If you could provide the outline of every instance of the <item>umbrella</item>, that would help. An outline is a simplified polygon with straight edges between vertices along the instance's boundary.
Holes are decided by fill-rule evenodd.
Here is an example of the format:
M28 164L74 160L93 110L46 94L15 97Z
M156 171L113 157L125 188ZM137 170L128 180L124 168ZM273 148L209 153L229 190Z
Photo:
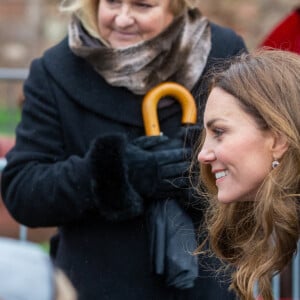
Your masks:
M152 202L148 211L148 227L150 243L150 250L152 270L157 274L164 276L168 286L172 286L179 289L186 289L194 286L194 282L198 275L198 262L196 257L190 253L196 249L196 240L194 226L190 217L181 207L175 199L170 199L160 200ZM196 105L193 97L187 89L177 83L167 82L161 84L149 91L143 99L142 110L146 136L152 136L161 135L157 114L157 104L162 97L170 96L178 100L182 108L182 124L195 124L197 118Z

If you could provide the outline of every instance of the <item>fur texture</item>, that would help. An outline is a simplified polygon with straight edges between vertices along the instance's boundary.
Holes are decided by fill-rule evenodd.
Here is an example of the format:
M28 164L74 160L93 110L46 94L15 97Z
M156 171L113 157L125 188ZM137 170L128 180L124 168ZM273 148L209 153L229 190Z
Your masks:
M125 87L135 94L142 95L146 94L149 90L158 84L165 81L174 81L179 83L191 90L202 73L206 64L209 53L211 49L211 33L210 26L207 19L201 15L199 10L196 9L187 11L175 19L169 27L155 38L137 44L123 49L113 49L108 47L99 39L89 36L77 19L74 17L69 27L69 44L72 51L77 55L86 59L105 80L112 86Z
M112 221L119 221L132 218L142 214L144 208L143 205L143 200L139 194L134 190L129 181L128 174L128 167L125 155L126 137L120 134L119 135L109 136L104 136L97 139L91 149L90 161L91 165L92 181L92 186L98 205L100 214L106 219Z

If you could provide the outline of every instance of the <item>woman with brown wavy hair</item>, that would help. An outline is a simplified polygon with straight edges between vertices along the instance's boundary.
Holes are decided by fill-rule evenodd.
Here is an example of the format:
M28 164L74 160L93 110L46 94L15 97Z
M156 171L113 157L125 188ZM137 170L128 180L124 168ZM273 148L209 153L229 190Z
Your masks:
M229 67L213 76L213 80L204 115L204 132L198 159L200 163L202 181L206 188L209 204L206 214L206 222L211 248L221 260L233 267L232 282L231 286L241 299L254 299L254 287L257 283L259 295L265 300L273 299L271 285L271 278L283 269L291 260L297 248L297 243L300 233L299 219L300 209L300 55L278 50L262 50L255 53L242 55L229 63ZM198 252L202 249L200 245Z

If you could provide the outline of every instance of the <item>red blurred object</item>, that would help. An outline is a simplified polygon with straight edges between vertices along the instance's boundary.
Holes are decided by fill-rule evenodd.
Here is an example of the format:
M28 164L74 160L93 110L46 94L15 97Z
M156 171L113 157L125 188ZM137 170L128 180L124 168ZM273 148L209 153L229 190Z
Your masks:
M260 47L266 46L283 50L286 50L300 54L300 6L291 13L282 21L278 24L264 40L261 44Z
M12 148L15 143L15 139L12 137L1 136L0 139L0 158L5 156L6 153Z

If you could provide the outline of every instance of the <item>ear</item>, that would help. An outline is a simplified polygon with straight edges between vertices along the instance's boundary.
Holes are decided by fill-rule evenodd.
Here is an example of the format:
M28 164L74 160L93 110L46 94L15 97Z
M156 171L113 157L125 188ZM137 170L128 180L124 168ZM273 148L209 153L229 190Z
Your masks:
M280 159L284 154L287 150L289 146L288 141L286 136L281 133L275 132L273 134L273 144L271 149L273 156L274 159Z

